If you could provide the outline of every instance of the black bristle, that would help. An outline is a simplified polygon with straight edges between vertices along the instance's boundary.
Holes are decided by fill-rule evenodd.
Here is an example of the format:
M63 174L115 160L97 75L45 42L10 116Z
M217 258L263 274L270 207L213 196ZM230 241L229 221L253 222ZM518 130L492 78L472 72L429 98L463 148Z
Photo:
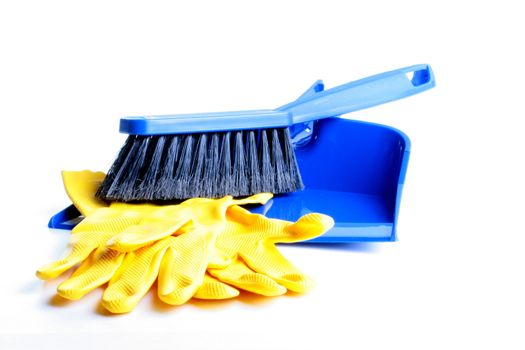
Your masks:
M126 201L128 200L122 190L128 178L129 170L135 166L137 162L137 154L139 154L139 150L141 149L144 138L135 135L132 139L132 145L129 151L125 156L122 162L121 166L116 173L113 180L108 187L105 196L100 198L108 200L119 200ZM133 183L135 182L133 179Z
M232 182L230 186L231 195L236 196L245 195L243 194L249 193L249 183L247 177L246 165L245 148L243 137L243 131L235 131L233 134L234 139L233 156L232 178Z
M142 182L143 169L146 167L144 163L148 163L148 147L151 141L151 136L146 137L141 137L139 143L138 147L135 149L134 160L128 168L126 173L123 178L121 183L119 185L122 198L126 201L130 201L135 200L135 195Z
M271 162L274 173L275 179L275 192L280 193L286 192L287 187L289 183L289 174L285 170L284 159L280 141L279 138L279 134L277 129L273 129L271 135Z
M222 191L225 193L232 193L231 186L232 181L231 179L232 175L231 170L231 158L230 139L231 135L230 131L225 133L221 133L221 137L219 157L218 171L217 176L217 183L216 187L217 191ZM214 192L213 197L217 196Z
M281 144L283 151L284 163L287 168L286 172L289 174L289 179L290 183L289 192L300 190L304 188L304 186L299 169L296 158L294 149L292 144L290 132L288 128L281 129Z
M178 198L186 198L188 190L189 190L187 185L191 179L191 173L193 162L195 135L189 134L184 137L184 139L180 157L178 162L178 166L174 177L175 187L174 195Z
M205 164L203 176L202 191L202 197L209 198L215 197L215 193L219 192L218 189L217 175L219 164L219 134L213 133L209 142L209 146L207 151Z
M188 186L186 186L185 196L192 197L192 193L203 193L203 189L202 187L206 185L204 179L205 165L207 161L207 156L208 138L207 134L201 134L199 138L198 143L193 156L194 162L193 167L191 171L191 177Z
M165 136L169 139L166 144L167 150L163 161L161 165L158 183L158 186L155 190L155 200L170 200L172 197L172 193L175 187L175 181L174 181L176 166L178 162L180 150L181 137L177 135Z
M118 180L116 177L118 173L122 170L124 164L128 158L130 152L134 144L134 140L136 139L136 136L128 136L116 159L109 170L103 182L96 192L96 198L105 198L107 195L110 189Z
M261 181L261 192L268 192L273 193L275 188L274 173L271 160L271 153L266 130L262 130L260 135L259 154L260 173Z
M158 186L158 181L161 170L161 163L164 153L164 148L166 140L166 136L161 136L156 139L156 144L154 144L155 138L151 143L146 158L149 164L144 163L145 168L145 172L138 187L137 196L146 200L155 200L156 190L155 190Z
M302 182L288 128L270 129L178 135L138 136L129 136L96 195L100 199L114 201L134 202L145 201L166 203L194 197L217 198L227 195L238 196L245 196L261 192L282 193L295 191L304 187Z
M261 180L259 163L257 149L257 144L255 131L251 130L248 134L246 146L247 173L249 184L249 193L252 194L260 193L262 188L261 184Z

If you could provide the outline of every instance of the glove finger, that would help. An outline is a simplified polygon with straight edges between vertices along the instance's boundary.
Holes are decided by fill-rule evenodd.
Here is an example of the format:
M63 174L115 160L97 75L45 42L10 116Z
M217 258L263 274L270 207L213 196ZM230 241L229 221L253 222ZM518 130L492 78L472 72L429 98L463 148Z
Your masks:
M102 304L107 310L113 313L124 313L132 311L137 304L148 291L151 287L157 277L163 255L171 242L172 237L169 237L151 246L145 247L133 252L127 253L120 267L111 280L103 295Z
M123 252L127 252L139 249L152 243L172 235L191 219L190 211L181 211L175 214L171 214L161 209L154 214L156 216L146 218L138 224L129 227L106 242L107 247Z
M208 269L208 272L219 280L235 287L258 294L266 296L277 296L286 293L286 288L279 284L268 276L256 272L250 269L241 259L237 258L234 262L224 269Z
M315 238L323 234L334 226L334 220L329 216L317 213L312 213L304 215L295 222L289 225L284 229L283 235L273 238L272 236L272 241L282 243L292 243L299 242Z
M86 171L62 171L62 177L64 186L67 194L77 209L85 216L86 216L98 209L98 208L107 207L109 204L95 198L95 194L100 185L105 178L105 174L101 172L93 172L85 170Z
M106 248L99 248L89 256L73 274L71 277L59 285L57 289L58 294L66 299L75 300L79 299L94 289L109 281L121 264L125 254Z
M73 229L70 244L72 248L70 252L66 257L46 265L39 269L36 274L38 278L43 279L55 278L70 268L86 259L96 248L105 244L107 240L117 233L122 231L128 227L135 224L140 220L141 213L136 210L123 211L112 206L108 208L101 208L97 210L81 222Z
M293 243L312 239L321 235L334 226L334 221L331 217L323 214L315 213L310 213L303 216L295 223L277 219L271 219L259 214L253 214L244 208L236 206L233 206L227 209L227 220L226 235L227 239L235 239L249 241L267 239L273 242L286 243Z
M315 282L311 278L304 274L285 258L271 242L266 242L258 246L244 247L239 253L249 267L255 271L264 274L268 276L291 291L300 293L304 293L310 290L315 286Z
M198 288L196 293L193 296L193 298L211 300L219 300L233 298L239 295L239 291L236 289L220 281L206 273L204 277L203 284Z
M37 277L44 280L54 278L60 275L75 265L81 262L88 257L97 246L96 242L83 240L83 234L79 234L72 236L71 243L72 247L70 253L65 257L56 261L47 264L38 269L36 273Z
M234 204L238 205L251 204L266 204L273 196L273 194L269 193L260 193L241 199L236 199L234 203Z
M270 193L260 193L241 199L235 199L231 196L226 196L218 199L196 198L190 199L180 204L180 206L189 208L192 212L193 219L196 223L207 226L219 224L224 222L226 210L233 205L256 204L264 204L274 196Z
M304 216L294 223L281 220L269 219L261 215L251 213L240 207L233 206L228 209L227 216L228 222L225 231L217 238L217 247L228 255L236 251L243 258L247 265L257 272L267 275L290 290L297 292L305 292L313 288L314 284L313 280L301 272L279 253L274 244L276 242L297 242L317 237L333 226L333 219L325 215L313 213Z
M192 232L187 233L176 237L166 252L161 265L159 273L158 288L158 296L164 302L171 305L181 305L190 299L196 292L198 288L202 285L208 261L208 253L214 237L212 233L208 231L202 231L197 229Z

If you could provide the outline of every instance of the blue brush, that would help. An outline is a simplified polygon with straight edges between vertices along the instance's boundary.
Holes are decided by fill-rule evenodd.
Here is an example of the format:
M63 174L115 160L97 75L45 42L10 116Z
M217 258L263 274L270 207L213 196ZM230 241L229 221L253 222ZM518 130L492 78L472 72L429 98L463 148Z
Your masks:
M196 197L217 198L225 195L244 196L262 192L281 193L292 192L303 188L293 146L302 140L311 132L313 122L320 119L329 118L403 98L434 87L434 78L430 65L416 65L365 78L324 91L322 82L317 82L297 100L276 109L212 113L123 117L120 122L120 132L130 134L96 195L102 200L131 202L138 201L167 202Z

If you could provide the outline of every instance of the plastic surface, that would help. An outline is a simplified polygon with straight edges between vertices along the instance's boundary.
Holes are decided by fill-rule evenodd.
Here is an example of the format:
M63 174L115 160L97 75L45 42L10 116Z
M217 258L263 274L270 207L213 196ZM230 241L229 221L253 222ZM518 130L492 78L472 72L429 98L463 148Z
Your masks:
M277 109L291 113L294 124L335 116L371 107L410 96L427 90L435 86L434 76L430 65L416 65L379 74L352 82L302 98Z
M249 129L287 127L292 125L335 116L370 107L416 94L431 88L435 85L433 73L429 65L416 65L376 75L327 90L321 91L324 87L323 82L318 82L297 100L281 107L276 110L262 110L191 114L125 117L120 120L120 132L138 135L150 135L188 133L196 133L218 131Z
M335 226L325 234L308 242L327 242L392 241L396 239L396 226L404 181L410 152L410 142L407 136L398 130L387 126L345 119L331 118L318 121L315 133L309 143L296 149L296 155L305 186L303 191L276 196L264 206L253 209L254 212L263 213L269 217L293 221L310 212L318 212L326 214L334 218Z
M120 120L120 132L135 135L150 135L173 134L196 133L233 130L254 129L267 128L270 126L287 126L293 123L290 113L284 111L266 110L253 110L251 111L243 111L221 112L188 114L172 115L143 116L139 117L125 117Z
M295 124L289 127L291 138L292 144L295 147L305 144L309 141L312 136L314 132L316 121L309 121L311 122L299 123ZM320 92L324 90L324 84L322 80L317 80L314 84L299 97L296 101L297 102L303 99L307 99L315 94Z
M57 229L72 230L83 218L78 210L74 205L71 205L56 214L51 217L48 223L49 228Z

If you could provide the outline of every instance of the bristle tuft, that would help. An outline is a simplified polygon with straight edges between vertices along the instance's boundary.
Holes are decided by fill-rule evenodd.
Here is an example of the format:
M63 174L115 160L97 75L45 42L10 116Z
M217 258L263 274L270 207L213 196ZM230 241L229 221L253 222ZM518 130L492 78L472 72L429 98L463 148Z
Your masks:
M240 196L244 195L249 192L249 185L247 177L246 165L245 148L245 143L243 139L243 131L235 131L234 134L233 163L232 174L232 183L230 187L231 191L231 195L236 196Z
M266 130L262 130L261 133L259 149L260 172L261 178L261 192L270 192L272 193L275 188L274 173L271 160L271 154L270 147Z
M147 136L129 136L96 195L100 199L112 201L135 202L145 201L166 203L195 197L216 198L227 195L244 196L263 192L278 193L292 192L303 188L302 182L288 128L252 130L196 134Z
M262 192L261 176L258 156L257 147L256 135L254 131L248 131L248 137L246 147L247 172L247 176L249 183L249 193L258 193Z

